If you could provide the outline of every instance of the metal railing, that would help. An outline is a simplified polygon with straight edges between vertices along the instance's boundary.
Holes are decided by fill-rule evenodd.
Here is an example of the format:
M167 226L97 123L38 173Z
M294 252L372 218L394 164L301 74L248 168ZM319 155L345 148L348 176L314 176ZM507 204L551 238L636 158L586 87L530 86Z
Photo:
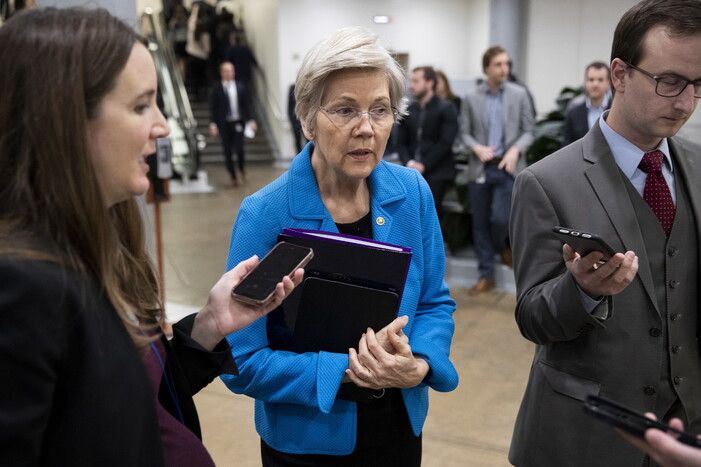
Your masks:
M140 19L140 33L149 41L149 48L155 63L158 77L159 91L163 106L163 110L170 126L171 132L170 137L172 144L172 160L175 171L182 175L182 179L186 180L198 170L198 155L204 144L204 136L197 133L197 122L194 117L186 89L179 71L176 58L162 12L157 13L150 8L146 8Z

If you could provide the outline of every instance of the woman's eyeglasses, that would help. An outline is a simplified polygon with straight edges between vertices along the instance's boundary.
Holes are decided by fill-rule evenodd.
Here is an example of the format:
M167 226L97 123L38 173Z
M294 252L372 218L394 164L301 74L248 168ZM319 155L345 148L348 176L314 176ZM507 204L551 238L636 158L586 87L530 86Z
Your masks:
M394 123L395 117L395 112L390 107L384 106L376 106L364 112L352 107L336 107L329 109L319 106L318 108L324 112L333 123L340 127L348 126L355 122L359 121L366 114L372 123L379 126L383 126Z

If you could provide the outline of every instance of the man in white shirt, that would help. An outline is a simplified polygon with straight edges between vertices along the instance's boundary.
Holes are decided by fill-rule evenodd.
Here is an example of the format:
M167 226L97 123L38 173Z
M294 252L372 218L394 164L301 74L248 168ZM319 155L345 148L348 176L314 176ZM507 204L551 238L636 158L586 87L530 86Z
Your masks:
M257 126L253 116L249 94L243 84L234 80L235 74L234 66L229 62L223 62L220 66L220 74L221 80L213 86L211 101L211 112L210 135L215 136L220 135L223 147L226 167L231 177L230 186L234 187L238 186L237 176L232 157L232 152L236 152L238 160L238 167L242 180L245 181L244 129L255 134Z

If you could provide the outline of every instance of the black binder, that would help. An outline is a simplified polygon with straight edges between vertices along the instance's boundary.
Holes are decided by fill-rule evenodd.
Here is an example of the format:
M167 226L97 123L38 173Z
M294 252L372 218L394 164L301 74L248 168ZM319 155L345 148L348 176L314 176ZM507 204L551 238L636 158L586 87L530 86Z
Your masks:
M358 341L368 327L376 331L387 325L396 317L399 303L399 296L394 292L315 277L308 277L304 282L291 343L290 350L299 353L324 350L330 352L347 353L350 347L358 349ZM329 304L333 304L333 308L329 308Z
M334 233L295 229L286 229L278 236L278 240L310 247L314 250L314 257L305 267L305 279L279 307L268 315L267 326L269 345L273 350L287 350L299 353L321 351L347 353L350 347L356 348L361 336L369 327L377 331L391 322L397 315L411 258L410 249L357 237ZM372 391L347 383L339 393L339 397L350 400L366 402L372 401Z

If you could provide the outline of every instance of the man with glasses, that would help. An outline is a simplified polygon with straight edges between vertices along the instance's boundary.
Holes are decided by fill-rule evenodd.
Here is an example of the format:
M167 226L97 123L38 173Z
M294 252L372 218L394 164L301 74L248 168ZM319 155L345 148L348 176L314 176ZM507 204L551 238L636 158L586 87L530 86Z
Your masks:
M410 80L410 91L414 98L408 109L409 115L399 123L397 142L399 155L403 164L422 173L428 183L434 198L436 210L440 216L442 202L447 185L454 180L455 174L452 146L458 131L457 111L451 103L435 95L437 76L433 68L428 66L414 68Z
M701 0L644 0L624 14L615 31L611 56L611 79L615 90L612 106L584 137L525 170L516 178L510 227L517 287L516 319L522 334L537 345L529 381L515 426L509 459L516 466L631 466L652 465L644 453L627 443L608 426L584 413L581 402L590 394L606 397L640 412L651 412L664 421L679 417L691 432L701 432L701 364L698 345L699 271L701 264L701 146L675 136L699 103L701 71ZM597 251L581 256L551 233L556 225L597 234L619 253L603 263L603 253Z

